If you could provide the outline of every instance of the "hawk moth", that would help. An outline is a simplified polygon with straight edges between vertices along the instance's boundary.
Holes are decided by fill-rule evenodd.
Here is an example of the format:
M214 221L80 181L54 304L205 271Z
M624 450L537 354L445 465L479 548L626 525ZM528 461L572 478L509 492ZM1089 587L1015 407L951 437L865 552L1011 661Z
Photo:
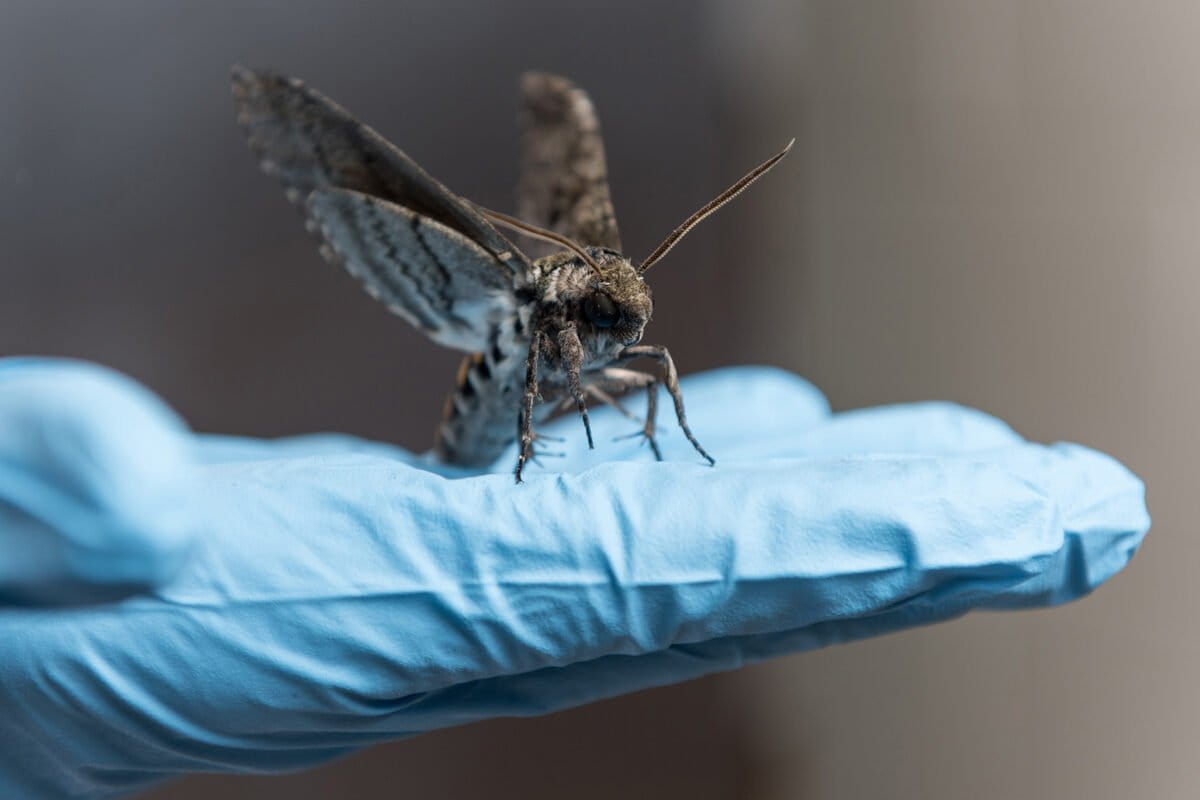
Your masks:
M520 445L514 476L519 484L527 461L539 455L534 425L558 406L578 408L590 448L594 444L586 406L589 397L631 415L613 399L614 392L646 388L648 413L638 432L661 461L655 436L656 401L660 382L672 398L678 424L693 447L710 465L715 463L688 427L674 363L666 347L639 344L652 312L651 293L642 276L692 228L763 175L788 153L792 142L689 217L637 266L623 254L609 191L604 149L594 108L587 95L563 77L533 72L522 77L523 129L518 218L486 209L450 192L400 150L342 108L296 79L234 66L231 80L238 118L264 171L280 180L290 201L305 208L307 227L322 239L321 254L355 276L370 294L440 345L467 352L437 431L435 450L445 462L467 466L490 465L515 439ZM533 260L499 232L497 226L525 235L548 252ZM662 375L629 369L628 362L644 358L657 361Z

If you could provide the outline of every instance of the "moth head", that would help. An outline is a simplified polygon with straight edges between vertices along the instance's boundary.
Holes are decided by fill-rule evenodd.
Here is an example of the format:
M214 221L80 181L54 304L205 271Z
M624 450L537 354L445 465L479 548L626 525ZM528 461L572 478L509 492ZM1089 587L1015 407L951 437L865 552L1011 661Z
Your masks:
M493 222L528 236L562 246L566 249L539 261L543 268L557 274L549 301L561 306L580 332L581 341L595 355L638 343L653 311L650 292L639 270L628 258L609 248L582 245L559 233L541 228L502 213L477 206L481 213Z
M478 206L478 210L493 222L523 234L562 246L565 250L550 257L554 269L562 271L564 279L555 282L553 301L562 305L573 318L581 338L593 354L638 343L653 311L650 291L642 276L699 223L733 199L770 170L787 155L794 143L794 138L780 151L753 169L679 225L646 259L636 266L627 258L613 250L582 245L557 232L544 229L505 214Z
M565 298L571 305L578 329L591 333L595 340L607 340L615 345L629 346L640 341L653 309L649 287L630 260L612 250L597 248L587 248L598 270L589 270L585 280L580 281L573 297Z

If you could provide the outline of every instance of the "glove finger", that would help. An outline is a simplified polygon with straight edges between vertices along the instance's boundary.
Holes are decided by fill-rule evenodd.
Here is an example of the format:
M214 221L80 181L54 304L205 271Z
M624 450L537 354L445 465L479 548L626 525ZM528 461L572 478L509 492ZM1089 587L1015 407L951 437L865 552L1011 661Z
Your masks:
M209 434L199 434L194 437L193 450L196 459L203 464L222 464L253 461L288 460L316 456L335 456L347 454L367 454L417 465L425 463L426 457L397 446L343 434L323 433L269 439Z
M689 412L689 426L721 467L740 461L754 461L766 458L793 458L869 454L906 454L947 455L982 451L1021 443L1021 438L1000 420L978 411L948 403L921 403L843 412L794 430L765 426L759 431L755 418L739 415L720 421L715 416L697 419ZM558 419L544 430L566 440L553 448L566 453L565 459L546 460L541 467L546 471L576 472L610 461L653 461L653 455L641 439L622 439L609 443L616 436L629 433L636 425L614 413L591 414L597 449L588 450L577 420L569 418ZM704 463L673 421L660 416L657 440L666 462ZM510 469L518 451L514 444L492 468L496 471Z
M1062 521L1064 545L1041 573L1028 581L986 601L986 607L1001 609L1057 604L1076 599L1090 592L1121 570L1135 554L1151 522L1145 503L1145 491L1142 482L1115 459L1075 444L1060 443L1049 447L1022 447L1006 453L1005 466L1015 475L1023 477L1056 499Z
M974 608L1018 608L1065 602L1086 595L1130 561L1149 526L1141 482L1113 459L1073 444L1052 447L1024 446L997 455L996 465L1037 486L1055 502L1056 524L1062 532L1059 548L1040 564L1035 576L1014 583L992 569L949 575L924 589L860 615L819 619L794 628L741 635L724 635L693 642L675 642L661 650L635 655L608 655L571 664L472 681L406 699L404 719L411 731L441 727L448 718L458 723L500 716L523 716L546 713L633 691L681 681L767 659L952 619Z
M781 370L758 367L739 367L715 370L683 378L682 385L690 426L705 446L723 465L732 461L771 458L843 455L867 453L949 454L1007 446L1022 441L1005 423L982 412L948 403L922 403L849 411L830 416L825 398L805 380ZM605 405L596 405L589 412L597 447L589 451L580 422L572 412L539 428L542 432L565 439L549 448L565 454L529 467L531 471L575 473L609 461L648 462L654 457L642 439L628 436L641 427ZM430 454L415 454L397 447L346 436L316 435L273 440L210 436L199 438L198 456L209 463L282 458L350 452L372 453L426 468L452 478L481 473L437 464ZM660 388L657 439L666 461L698 462L699 458L674 421L670 397ZM515 443L486 472L503 473L512 470L518 452ZM619 400L630 412L645 415L644 393L634 393Z
M174 571L193 534L184 506L186 453L183 423L152 394L117 373L92 365L61 360L7 359L0 361L0 603L47 604L94 602L113 598L161 582Z
M718 437L715 441L741 443L744 434L752 429L731 420L731 411L757 422L752 431L756 439L807 429L825 420L830 413L824 396L807 381L783 370L761 367L731 367L685 377L682 381L689 419L698 420ZM198 437L198 457L205 462L214 463L335 454L341 452L375 453L453 477L479 474L481 470L458 469L437 464L430 454L415 454L398 447L340 435L311 435L272 440L207 435ZM552 466L575 472L602 461L623 460L645 461L649 451L637 442L610 443L613 438L630 433L635 424L608 406L596 405L589 411L597 436L598 449L588 454L582 430L573 413L542 428L544 432L563 436L572 455L565 463L556 459ZM675 447L686 458L694 457L693 451L667 418L672 401L660 390L660 435L670 446L682 441L686 450ZM620 400L633 413L644 415L645 392L634 392ZM515 445L492 467L494 472L510 472L516 459Z

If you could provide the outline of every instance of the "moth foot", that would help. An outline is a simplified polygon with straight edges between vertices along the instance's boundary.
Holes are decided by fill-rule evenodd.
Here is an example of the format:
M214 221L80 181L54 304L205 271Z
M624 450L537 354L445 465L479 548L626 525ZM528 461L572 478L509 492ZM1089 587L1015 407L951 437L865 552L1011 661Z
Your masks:
M565 451L559 451L541 450L534 448L527 459L540 466L545 466L541 463L540 459L544 457L549 458L562 458L566 456Z
M519 454L514 475L516 484L524 483L523 476L525 465L530 462L542 468L546 467L540 459L544 458L559 458L567 456L565 452L538 448L534 443L539 440L556 441L564 441L558 437L550 437L534 434Z
M656 440L654 430L648 426L640 430L635 431L631 433L614 437L613 441L622 441L637 437L641 437L644 442L648 444L657 461L662 461L663 459L659 446Z
M566 452L559 450L550 450L539 447L538 442L553 442L560 443L565 442L565 437L552 436L535 432L532 433L531 444L529 450L529 460L539 466L543 466L539 459L543 457L552 458L557 458L566 457Z

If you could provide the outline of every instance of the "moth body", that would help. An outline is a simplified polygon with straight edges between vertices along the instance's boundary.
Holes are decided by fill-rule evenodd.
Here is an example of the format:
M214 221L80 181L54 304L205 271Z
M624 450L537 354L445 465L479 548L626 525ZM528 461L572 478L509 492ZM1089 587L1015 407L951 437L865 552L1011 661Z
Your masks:
M534 72L523 77L522 172L517 194L522 219L481 208L451 192L396 147L326 97L292 78L234 67L231 81L239 120L263 170L283 182L286 198L306 211L306 227L322 239L321 253L359 279L368 293L440 345L467 352L438 429L435 450L448 463L477 467L490 465L514 440L518 442L517 482L527 461L539 454L533 426L566 402L578 408L591 447L588 399L611 404L632 417L611 395L633 389L647 389L647 413L639 434L661 459L655 439L657 390L660 385L669 393L680 428L699 454L713 463L687 426L675 365L665 347L639 344L652 312L651 295L643 277L687 232L781 160L790 146L756 168L689 218L637 266L623 255L608 187L604 152L594 108L585 94L564 78ZM558 250L533 260L497 231L496 224L558 246ZM626 368L635 359L652 359L661 369L657 375Z
M639 342L653 310L649 288L630 260L611 250L588 247L588 253L601 269L599 276L574 253L562 250L534 262L534 278L527 301L510 320L497 326L488 350L467 356L461 363L454 390L447 398L435 448L442 460L467 466L489 466L519 435L512 411L522 395L532 330L537 329L543 333L538 379L539 395L532 419L538 424L566 398L570 399L570 375L573 367L581 372L581 382L591 385L604 380L603 369L615 363L623 350ZM571 351L564 352L558 341L572 330L580 341L580 361L573 365Z

